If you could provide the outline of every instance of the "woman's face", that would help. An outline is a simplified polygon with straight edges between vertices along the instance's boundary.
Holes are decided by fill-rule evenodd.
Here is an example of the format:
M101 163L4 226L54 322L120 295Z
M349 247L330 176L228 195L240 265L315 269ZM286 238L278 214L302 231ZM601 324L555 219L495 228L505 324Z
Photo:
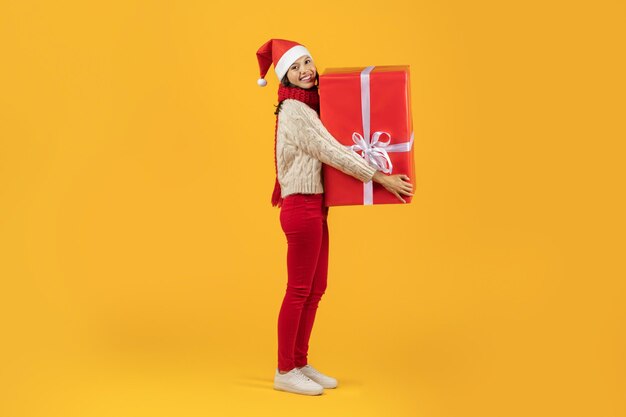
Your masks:
M287 76L290 83L298 87L305 89L311 88L315 85L316 77L316 68L311 57L307 55L304 55L294 62L288 69Z

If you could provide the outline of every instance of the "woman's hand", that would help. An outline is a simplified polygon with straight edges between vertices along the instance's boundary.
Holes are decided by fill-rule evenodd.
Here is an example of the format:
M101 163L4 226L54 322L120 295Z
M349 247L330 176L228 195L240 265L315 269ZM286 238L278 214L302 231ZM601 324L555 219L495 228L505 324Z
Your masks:
M400 194L408 195L413 197L412 189L412 185L408 176L404 174L385 175L380 171L376 171L372 179L374 181L381 184L386 189L400 199L403 203L407 202L402 198Z

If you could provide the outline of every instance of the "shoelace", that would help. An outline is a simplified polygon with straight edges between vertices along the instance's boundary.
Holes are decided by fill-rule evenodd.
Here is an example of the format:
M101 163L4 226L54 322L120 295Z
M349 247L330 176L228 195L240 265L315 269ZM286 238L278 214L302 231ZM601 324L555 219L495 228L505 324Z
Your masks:
M304 382L305 382L311 381L312 380L298 369L297 370L295 373L296 377L300 380Z

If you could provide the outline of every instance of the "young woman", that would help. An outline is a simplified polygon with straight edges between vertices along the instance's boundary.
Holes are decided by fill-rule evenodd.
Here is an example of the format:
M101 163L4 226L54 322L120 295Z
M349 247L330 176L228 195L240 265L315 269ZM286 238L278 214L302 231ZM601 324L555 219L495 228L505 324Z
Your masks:
M327 223L328 207L324 206L323 193L322 162L364 182L372 180L379 183L405 203L401 195L412 195L412 186L407 175L386 175L378 171L357 154L343 146L328 132L319 119L318 73L310 53L305 47L295 42L281 39L271 39L257 51L261 75L258 84L265 87L264 77L272 63L280 81L276 113L275 148L276 178L272 204L280 207L280 222L288 244L287 258L288 278L286 291L278 317L278 365L274 378L274 389L309 395L321 395L324 388L335 388L338 384L336 379L322 373L308 364L308 352L309 340L319 302L326 289L327 281L329 236Z

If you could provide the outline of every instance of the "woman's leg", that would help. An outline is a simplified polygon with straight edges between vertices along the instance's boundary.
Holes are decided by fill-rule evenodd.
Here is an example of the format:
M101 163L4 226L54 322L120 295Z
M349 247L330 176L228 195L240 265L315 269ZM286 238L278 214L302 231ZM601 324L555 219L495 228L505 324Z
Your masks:
M327 221L327 216L328 208L322 208L323 212L322 236L321 247L309 296L304 304L297 335L294 354L295 367L304 367L308 362L308 355L309 341L316 315L319 302L327 287L328 258L329 248L329 237Z
M287 256L288 282L278 319L278 369L282 371L288 371L296 367L294 356L297 334L304 305L310 294L323 238L322 216L318 215L314 208L315 201L320 198L309 195L295 194L286 197L283 201L280 217L281 225L286 236L288 245Z

